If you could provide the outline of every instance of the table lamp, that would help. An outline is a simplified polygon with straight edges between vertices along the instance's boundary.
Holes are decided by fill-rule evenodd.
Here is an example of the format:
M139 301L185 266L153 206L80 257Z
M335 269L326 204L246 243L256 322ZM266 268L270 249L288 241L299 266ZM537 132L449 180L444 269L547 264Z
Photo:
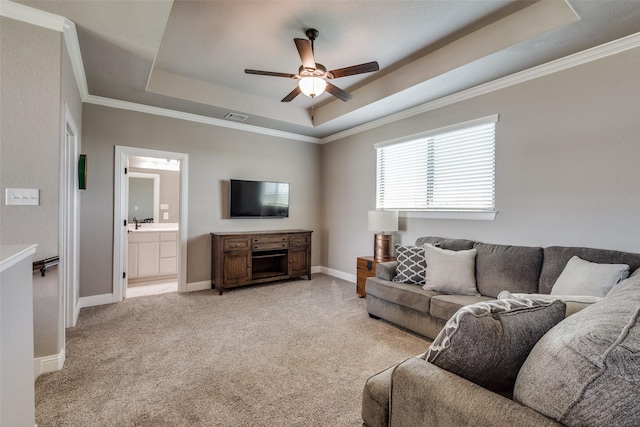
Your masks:
M398 211L389 211L377 210L368 212L368 225L369 231L373 231L377 232L374 238L374 260L379 261L385 261L390 259L391 255L391 234L387 234L386 232L398 231Z

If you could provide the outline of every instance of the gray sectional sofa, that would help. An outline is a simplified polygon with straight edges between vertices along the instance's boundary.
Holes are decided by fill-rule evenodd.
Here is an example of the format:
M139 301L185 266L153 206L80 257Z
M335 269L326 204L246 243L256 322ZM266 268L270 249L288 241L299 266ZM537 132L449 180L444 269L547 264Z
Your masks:
M435 340L425 354L413 357L372 376L365 384L362 399L362 418L367 427L428 425L435 426L640 426L640 300L640 254L587 248L565 247L536 248L486 244L467 240L427 237L416 240L417 247L427 243L451 250L476 249L476 283L480 295L451 295L425 290L420 286L393 282L395 263L387 263L377 271L377 277L367 279L367 305L369 313ZM600 265L625 264L629 266L630 277L620 281L604 296L578 310L564 312L566 304L552 295L544 301L513 294L549 294L567 271L574 256ZM499 362L483 379L491 384L505 371L515 368L509 388L496 390L474 377L476 370L486 369L481 360L486 354ZM549 324L532 335L519 330L544 321ZM496 346L493 336L513 334L505 347ZM445 359L433 357L434 350L456 355ZM511 367L512 351L520 352L518 363ZM503 290L508 292L503 300L496 299ZM465 329L467 317L473 327ZM513 310L495 310L502 305ZM529 338L530 344L519 346Z
M554 284L569 260L574 256L596 263L617 264L628 264L631 273L640 267L640 254L591 248L554 246L545 248L490 244L461 239L452 239L437 237L423 237L416 240L415 246L430 244L446 249L457 251L475 248L477 252L475 266L475 272L477 288L480 295L453 295L427 290L420 286L391 281L396 274L397 261L376 264L376 277L369 277L366 282L366 299L367 311L371 317L380 318L434 340L449 318L461 307L478 302L496 299L500 292L535 294L549 294Z

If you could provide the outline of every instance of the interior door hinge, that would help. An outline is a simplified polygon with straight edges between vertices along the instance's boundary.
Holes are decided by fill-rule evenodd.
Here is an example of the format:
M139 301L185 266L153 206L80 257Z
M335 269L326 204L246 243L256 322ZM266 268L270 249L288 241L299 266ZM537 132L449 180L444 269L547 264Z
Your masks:
M125 176L128 172L127 168L125 166L124 171Z
M123 272L123 279L127 278L126 277L126 272Z
M124 223L125 228L127 225L127 221L125 218Z

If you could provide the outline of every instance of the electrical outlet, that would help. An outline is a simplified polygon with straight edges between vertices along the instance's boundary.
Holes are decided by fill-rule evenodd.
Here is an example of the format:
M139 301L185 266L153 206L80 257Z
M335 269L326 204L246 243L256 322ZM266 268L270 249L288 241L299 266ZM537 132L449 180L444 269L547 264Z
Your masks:
M168 220L169 218L169 214L168 212L164 212L163 214L163 218L164 220Z

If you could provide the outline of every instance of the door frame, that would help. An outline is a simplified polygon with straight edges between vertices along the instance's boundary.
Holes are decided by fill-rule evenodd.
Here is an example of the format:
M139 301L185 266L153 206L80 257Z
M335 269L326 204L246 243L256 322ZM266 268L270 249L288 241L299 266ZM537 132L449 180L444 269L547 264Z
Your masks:
M180 161L180 209L178 241L178 292L187 292L186 276L187 256L188 174L188 154L115 145L114 175L114 197L113 250L113 296L114 302L122 301L126 294L127 281L122 274L127 271L126 247L127 241L125 237L126 229L125 222L128 215L128 202L127 198L128 180L124 172L129 156L151 157L176 160Z
M67 104L65 104L63 139L60 156L61 160L60 189L60 252L61 256L59 280L62 289L60 293L63 306L61 320L63 324L63 329L75 326L80 312L79 297L79 264L80 206L78 180L79 136L78 128Z

